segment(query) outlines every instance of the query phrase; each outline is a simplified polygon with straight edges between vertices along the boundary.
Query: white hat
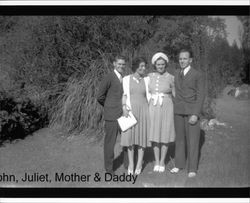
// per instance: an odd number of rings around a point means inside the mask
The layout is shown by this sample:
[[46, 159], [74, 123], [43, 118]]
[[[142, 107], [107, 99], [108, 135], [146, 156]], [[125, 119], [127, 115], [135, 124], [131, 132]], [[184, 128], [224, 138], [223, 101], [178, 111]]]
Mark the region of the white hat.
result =
[[160, 58], [162, 58], [167, 61], [168, 64], [169, 60], [166, 54], [162, 53], [163, 52], [159, 52], [155, 54], [153, 55], [155, 56], [153, 56], [151, 61], [153, 65], [154, 65], [156, 61]]

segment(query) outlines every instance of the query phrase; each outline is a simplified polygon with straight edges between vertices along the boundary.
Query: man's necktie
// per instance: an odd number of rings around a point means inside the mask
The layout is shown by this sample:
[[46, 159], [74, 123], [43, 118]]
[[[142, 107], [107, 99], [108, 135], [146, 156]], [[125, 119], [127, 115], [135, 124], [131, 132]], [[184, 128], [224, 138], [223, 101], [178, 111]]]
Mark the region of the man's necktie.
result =
[[121, 75], [119, 78], [119, 79], [122, 84], [123, 79]]
[[181, 69], [180, 74], [181, 79], [185, 78], [184, 77], [184, 69]]

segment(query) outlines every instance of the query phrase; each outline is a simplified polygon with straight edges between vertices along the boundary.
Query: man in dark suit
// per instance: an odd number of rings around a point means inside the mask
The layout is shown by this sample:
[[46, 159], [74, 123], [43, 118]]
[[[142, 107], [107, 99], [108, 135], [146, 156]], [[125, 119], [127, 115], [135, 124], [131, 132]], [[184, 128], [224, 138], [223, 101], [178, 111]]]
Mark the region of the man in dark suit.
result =
[[188, 172], [188, 177], [195, 177], [197, 173], [198, 163], [199, 146], [200, 134], [200, 124], [199, 120], [205, 96], [205, 80], [202, 73], [191, 66], [192, 60], [192, 52], [189, 50], [181, 50], [179, 54], [179, 59], [180, 69], [176, 70], [175, 75], [175, 87], [176, 95], [174, 99], [174, 120], [176, 132], [175, 151], [175, 167], [169, 172], [174, 173], [178, 173], [180, 169], [185, 168], [186, 164], [186, 160], [185, 147], [187, 150], [187, 160], [188, 164], [187, 168]]
[[121, 56], [117, 56], [113, 62], [114, 70], [107, 74], [102, 81], [100, 85], [99, 90], [97, 97], [97, 101], [104, 107], [105, 133], [104, 144], [104, 165], [106, 172], [114, 174], [113, 168], [114, 152], [114, 148], [116, 141], [117, 135], [120, 129], [117, 120], [123, 113], [122, 108], [122, 96], [123, 92], [122, 83], [122, 75], [124, 71], [126, 63], [125, 57]]

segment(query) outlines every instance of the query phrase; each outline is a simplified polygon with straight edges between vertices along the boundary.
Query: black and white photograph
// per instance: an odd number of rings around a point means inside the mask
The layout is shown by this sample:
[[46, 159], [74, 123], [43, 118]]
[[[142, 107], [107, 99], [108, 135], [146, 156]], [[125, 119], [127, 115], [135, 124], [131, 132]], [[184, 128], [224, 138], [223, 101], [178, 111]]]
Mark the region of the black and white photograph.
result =
[[[250, 39], [249, 14], [225, 15], [196, 14], [178, 11], [174, 14], [151, 12], [126, 14], [98, 13], [89, 14], [88, 7], [81, 6], [82, 15], [77, 12], [64, 15], [52, 9], [54, 13], [34, 15], [35, 12], [0, 16], [0, 188], [168, 188], [249, 188], [249, 130], [250, 100], [249, 71]], [[165, 7], [168, 12], [170, 7]]]

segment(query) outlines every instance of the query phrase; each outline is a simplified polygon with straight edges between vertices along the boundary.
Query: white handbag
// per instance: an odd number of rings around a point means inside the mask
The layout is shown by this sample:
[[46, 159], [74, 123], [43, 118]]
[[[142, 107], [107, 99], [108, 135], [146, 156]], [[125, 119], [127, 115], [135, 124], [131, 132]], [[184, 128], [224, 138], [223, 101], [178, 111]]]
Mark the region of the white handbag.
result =
[[122, 116], [121, 117], [117, 119], [119, 125], [122, 131], [123, 132], [134, 126], [137, 122], [136, 118], [134, 116], [130, 110], [129, 113], [128, 117]]

